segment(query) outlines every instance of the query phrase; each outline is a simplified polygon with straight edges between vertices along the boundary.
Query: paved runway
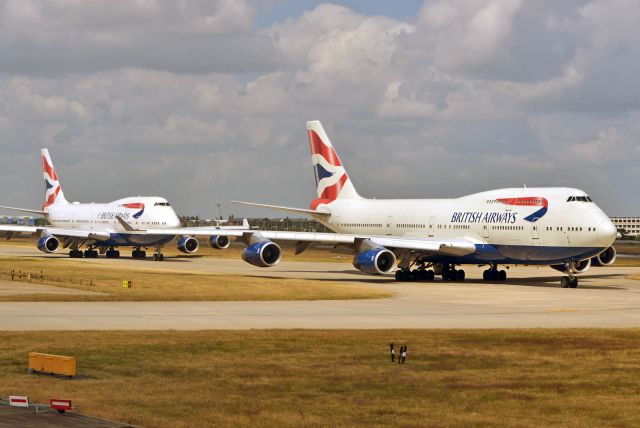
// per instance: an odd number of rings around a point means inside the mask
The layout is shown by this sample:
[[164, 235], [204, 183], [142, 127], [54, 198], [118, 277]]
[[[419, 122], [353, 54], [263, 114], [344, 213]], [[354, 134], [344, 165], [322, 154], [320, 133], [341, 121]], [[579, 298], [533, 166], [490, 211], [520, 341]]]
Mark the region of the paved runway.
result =
[[[581, 277], [578, 289], [563, 289], [559, 287], [559, 273], [548, 268], [521, 267], [511, 268], [507, 283], [485, 283], [479, 280], [482, 270], [474, 267], [466, 268], [469, 280], [462, 283], [436, 281], [428, 283], [397, 284], [388, 277], [374, 277], [358, 274], [346, 263], [314, 263], [286, 261], [274, 269], [258, 269], [237, 260], [207, 258], [169, 260], [162, 263], [126, 260], [86, 260], [90, 263], [135, 263], [141, 267], [160, 269], [233, 273], [260, 276], [314, 278], [391, 290], [396, 294], [393, 298], [377, 300], [254, 302], [77, 302], [0, 303], [0, 325], [6, 330], [61, 330], [250, 329], [285, 328], [342, 328], [353, 329], [422, 328], [619, 327], [640, 327], [640, 282], [626, 278], [632, 274], [640, 274], [640, 268], [593, 268]], [[25, 250], [34, 256], [38, 254]]]

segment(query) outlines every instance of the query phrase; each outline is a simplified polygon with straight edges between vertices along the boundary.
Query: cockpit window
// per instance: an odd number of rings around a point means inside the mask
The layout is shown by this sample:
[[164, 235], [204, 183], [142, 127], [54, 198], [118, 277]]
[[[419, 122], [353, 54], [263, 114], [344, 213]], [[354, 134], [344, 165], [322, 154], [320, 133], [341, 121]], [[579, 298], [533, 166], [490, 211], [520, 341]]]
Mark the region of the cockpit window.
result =
[[157, 202], [153, 205], [156, 206], [165, 206], [169, 207], [171, 205], [167, 202]]
[[567, 199], [567, 202], [575, 202], [573, 201], [582, 202], [593, 202], [591, 198], [588, 196], [572, 196]]

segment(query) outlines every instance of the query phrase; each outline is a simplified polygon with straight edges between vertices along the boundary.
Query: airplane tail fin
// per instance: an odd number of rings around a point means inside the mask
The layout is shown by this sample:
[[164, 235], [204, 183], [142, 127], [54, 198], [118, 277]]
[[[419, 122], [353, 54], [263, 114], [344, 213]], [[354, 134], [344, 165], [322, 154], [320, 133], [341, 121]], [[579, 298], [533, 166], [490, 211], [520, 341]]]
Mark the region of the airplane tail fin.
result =
[[307, 121], [307, 129], [317, 188], [317, 198], [311, 202], [311, 209], [316, 210], [320, 204], [328, 204], [338, 199], [360, 199], [360, 198], [336, 152], [320, 121]]
[[56, 204], [68, 204], [68, 203], [63, 194], [59, 180], [52, 163], [48, 150], [46, 148], [41, 150], [43, 168], [43, 172], [45, 184], [45, 201], [42, 207], [43, 211], [47, 211], [50, 206]]

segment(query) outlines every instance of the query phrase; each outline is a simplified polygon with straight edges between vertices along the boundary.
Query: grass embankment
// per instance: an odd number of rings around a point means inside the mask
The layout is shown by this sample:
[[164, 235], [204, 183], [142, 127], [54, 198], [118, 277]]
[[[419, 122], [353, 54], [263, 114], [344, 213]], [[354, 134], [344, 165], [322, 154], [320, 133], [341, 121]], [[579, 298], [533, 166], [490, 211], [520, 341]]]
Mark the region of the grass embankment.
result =
[[[32, 273], [32, 283], [39, 283], [80, 290], [107, 293], [103, 295], [78, 295], [34, 294], [0, 296], [0, 301], [197, 301], [278, 300], [323, 300], [380, 298], [389, 297], [392, 293], [359, 285], [308, 279], [276, 278], [223, 274], [211, 274], [174, 271], [154, 271], [152, 263], [149, 269], [135, 269], [125, 261], [116, 265], [91, 263], [87, 260], [10, 257], [2, 257], [0, 261], [0, 279], [11, 280], [11, 271]], [[122, 280], [133, 280], [133, 288], [122, 288]]]
[[[638, 381], [640, 374], [640, 335], [638, 330], [565, 330], [421, 331], [394, 331], [104, 332], [0, 333], [0, 380], [2, 392], [29, 395], [34, 402], [46, 402], [51, 396], [75, 399], [82, 412], [133, 424], [158, 427], [222, 426], [360, 426], [383, 425], [406, 426], [637, 426], [640, 422], [640, 400]], [[87, 378], [72, 381], [26, 374], [27, 354], [30, 350], [78, 356], [79, 372]], [[388, 357], [388, 341], [409, 345], [406, 365], [390, 364]]]

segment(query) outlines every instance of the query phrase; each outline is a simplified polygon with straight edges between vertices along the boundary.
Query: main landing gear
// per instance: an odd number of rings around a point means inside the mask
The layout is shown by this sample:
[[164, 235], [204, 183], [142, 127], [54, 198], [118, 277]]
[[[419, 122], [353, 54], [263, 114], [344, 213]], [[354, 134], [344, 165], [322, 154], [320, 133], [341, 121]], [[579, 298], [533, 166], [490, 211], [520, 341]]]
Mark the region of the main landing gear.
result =
[[108, 258], [119, 258], [120, 256], [120, 251], [115, 249], [114, 247], [111, 247], [106, 251], [105, 256]]
[[82, 258], [84, 253], [76, 248], [70, 250], [69, 255], [70, 258]]
[[491, 264], [489, 269], [485, 270], [483, 273], [483, 281], [505, 281], [507, 278], [507, 274], [505, 270], [498, 270], [497, 265], [495, 264]]
[[135, 247], [133, 251], [132, 252], [132, 258], [135, 259], [142, 259], [146, 258], [146, 253], [145, 251], [140, 249], [140, 247]]
[[[465, 272], [461, 269], [455, 269], [455, 266], [451, 264], [437, 264], [433, 265], [429, 264], [419, 263], [419, 267], [411, 271], [410, 267], [400, 267], [400, 269], [396, 271], [395, 276], [396, 281], [402, 282], [427, 281], [433, 281], [436, 275], [441, 275], [442, 279], [446, 281], [464, 281], [465, 277]], [[427, 269], [432, 266], [434, 270]]]
[[98, 258], [98, 251], [92, 248], [94, 247], [90, 246], [87, 250], [84, 251], [84, 257], [87, 258]]

